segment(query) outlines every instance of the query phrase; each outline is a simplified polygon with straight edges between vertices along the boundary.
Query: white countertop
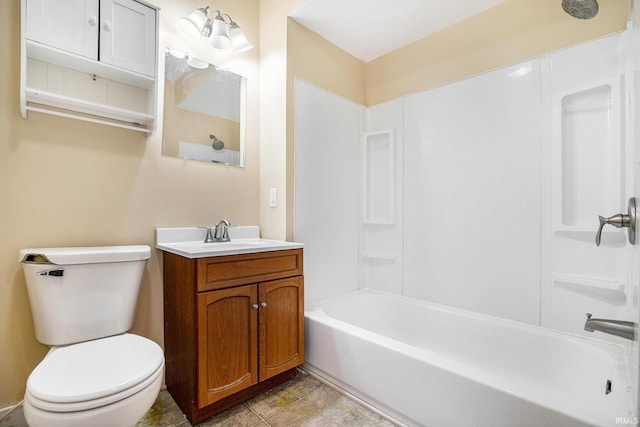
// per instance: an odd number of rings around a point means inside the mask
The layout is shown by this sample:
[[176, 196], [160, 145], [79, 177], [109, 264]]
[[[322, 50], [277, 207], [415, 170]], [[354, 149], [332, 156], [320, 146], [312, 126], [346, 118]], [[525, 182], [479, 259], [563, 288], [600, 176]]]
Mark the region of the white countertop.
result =
[[156, 248], [171, 253], [189, 258], [198, 258], [264, 252], [302, 248], [304, 244], [283, 241], [263, 239], [259, 238], [259, 226], [237, 226], [228, 228], [231, 241], [227, 242], [220, 242], [204, 243], [206, 229], [195, 227], [173, 228], [156, 228]]

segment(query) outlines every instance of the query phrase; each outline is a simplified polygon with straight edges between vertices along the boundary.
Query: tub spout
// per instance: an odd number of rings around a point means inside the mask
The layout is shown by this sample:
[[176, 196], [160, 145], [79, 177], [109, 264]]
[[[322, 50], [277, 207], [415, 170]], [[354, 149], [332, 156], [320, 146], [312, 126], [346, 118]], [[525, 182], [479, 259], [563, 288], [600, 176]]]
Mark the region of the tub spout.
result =
[[592, 318], [592, 313], [586, 313], [587, 319], [584, 326], [584, 330], [591, 332], [598, 331], [631, 340], [634, 340], [636, 324], [632, 322], [606, 319]]

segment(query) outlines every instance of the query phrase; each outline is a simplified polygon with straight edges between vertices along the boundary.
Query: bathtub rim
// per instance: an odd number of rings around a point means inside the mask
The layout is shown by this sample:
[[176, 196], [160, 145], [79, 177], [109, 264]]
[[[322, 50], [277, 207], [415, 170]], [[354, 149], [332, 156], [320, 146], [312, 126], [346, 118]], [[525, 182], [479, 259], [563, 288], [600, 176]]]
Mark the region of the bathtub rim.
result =
[[[427, 307], [432, 309], [450, 314], [461, 315], [466, 318], [475, 318], [495, 324], [510, 325], [517, 328], [528, 329], [536, 333], [547, 335], [560, 335], [572, 341], [576, 342], [605, 348], [610, 350], [615, 348], [620, 351], [618, 353], [628, 359], [630, 355], [627, 345], [620, 343], [601, 339], [596, 335], [592, 337], [532, 324], [457, 307], [437, 303], [395, 293], [371, 288], [363, 288], [350, 291], [331, 297], [305, 304], [304, 311], [305, 315], [316, 313], [320, 311], [329, 318], [333, 319], [344, 324], [348, 323], [324, 313], [323, 307], [328, 304], [344, 298], [361, 294], [381, 295], [397, 299], [405, 300], [419, 306]], [[357, 326], [360, 329], [364, 329]]]

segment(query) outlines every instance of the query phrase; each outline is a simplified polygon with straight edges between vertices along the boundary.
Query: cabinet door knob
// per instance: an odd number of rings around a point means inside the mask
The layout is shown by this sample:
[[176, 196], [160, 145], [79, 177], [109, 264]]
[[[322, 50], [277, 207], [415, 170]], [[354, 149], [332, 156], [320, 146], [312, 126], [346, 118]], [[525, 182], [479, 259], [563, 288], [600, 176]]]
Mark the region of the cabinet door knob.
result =
[[97, 25], [98, 21], [96, 16], [90, 16], [88, 20], [88, 24], [93, 27], [95, 27]]
[[103, 24], [103, 29], [106, 33], [107, 32], [111, 31], [112, 27], [112, 25], [110, 21], [105, 21]]
[[260, 306], [261, 304], [261, 308], [262, 306], [263, 308], [267, 307], [267, 303], [265, 302], [261, 302]]
[[253, 303], [252, 308], [257, 310], [259, 308], [258, 304], [254, 304]]

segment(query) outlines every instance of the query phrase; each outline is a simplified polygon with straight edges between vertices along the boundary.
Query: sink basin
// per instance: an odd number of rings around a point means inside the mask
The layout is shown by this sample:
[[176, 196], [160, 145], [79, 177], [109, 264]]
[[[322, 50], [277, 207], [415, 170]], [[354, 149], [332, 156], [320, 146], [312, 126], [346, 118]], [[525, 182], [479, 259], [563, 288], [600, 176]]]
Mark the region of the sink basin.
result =
[[[235, 239], [231, 234], [231, 241], [227, 242], [220, 242], [204, 243], [204, 234], [201, 240], [192, 240], [197, 236], [193, 233], [204, 233], [196, 228], [190, 228], [188, 229], [157, 229], [156, 233], [157, 241], [156, 248], [179, 255], [190, 258], [198, 258], [270, 251], [290, 249], [303, 248], [303, 244], [275, 240], [261, 239], [257, 237], [255, 232], [251, 233], [252, 238], [241, 238]], [[180, 239], [183, 235], [185, 240]]]
[[252, 239], [247, 241], [242, 240], [225, 242], [213, 242], [209, 243], [197, 242], [177, 242], [170, 244], [173, 246], [182, 250], [192, 252], [196, 252], [205, 251], [203, 252], [234, 250], [239, 249], [258, 248], [272, 245], [274, 243], [280, 243], [261, 239]]
[[205, 243], [185, 244], [185, 247], [192, 247], [196, 250], [207, 250], [211, 249], [215, 250], [222, 249], [237, 249], [251, 247], [256, 247], [265, 246], [269, 244], [266, 242], [252, 241], [250, 242], [219, 242]]

